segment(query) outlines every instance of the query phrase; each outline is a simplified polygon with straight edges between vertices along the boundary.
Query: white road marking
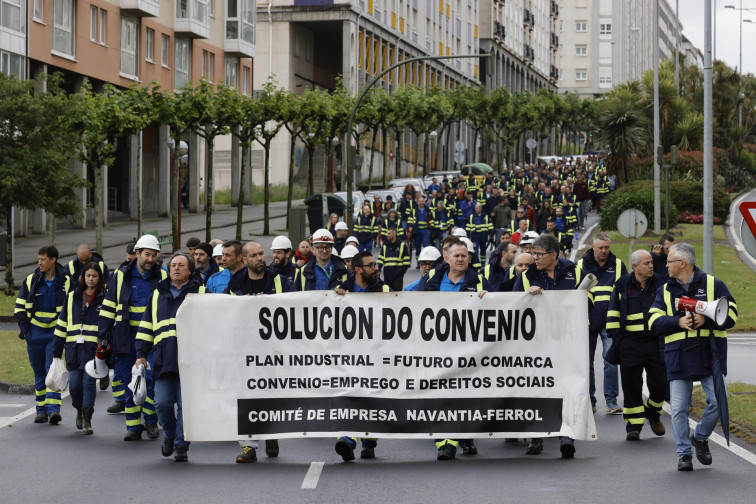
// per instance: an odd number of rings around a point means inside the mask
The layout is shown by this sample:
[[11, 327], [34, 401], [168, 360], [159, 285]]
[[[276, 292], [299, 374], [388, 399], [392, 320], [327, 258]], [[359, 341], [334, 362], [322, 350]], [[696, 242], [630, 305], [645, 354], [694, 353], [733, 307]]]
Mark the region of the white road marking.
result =
[[0, 408], [17, 408], [27, 406], [24, 404], [19, 404], [9, 403], [7, 404], [0, 404]]
[[[727, 440], [722, 436], [713, 431], [709, 438], [709, 439], [732, 453], [740, 457], [750, 463], [756, 466], [756, 455], [732, 442], [728, 447], [727, 445]], [[646, 375], [644, 370], [643, 376], [644, 380], [643, 389], [643, 394], [646, 399], [648, 398], [648, 389], [646, 383]], [[663, 410], [671, 416], [671, 408], [668, 402], [663, 402]], [[694, 431], [698, 423], [689, 417], [689, 425]]]
[[313, 489], [317, 488], [318, 482], [324, 466], [324, 462], [312, 462], [306, 474], [301, 487], [303, 489]]
[[[17, 422], [29, 416], [36, 414], [36, 405], [26, 410], [15, 416], [11, 417], [0, 417], [0, 428], [2, 428]], [[61, 400], [69, 396], [70, 395], [69, 391], [65, 391], [65, 392], [61, 394]], [[16, 406], [22, 406], [21, 404]]]

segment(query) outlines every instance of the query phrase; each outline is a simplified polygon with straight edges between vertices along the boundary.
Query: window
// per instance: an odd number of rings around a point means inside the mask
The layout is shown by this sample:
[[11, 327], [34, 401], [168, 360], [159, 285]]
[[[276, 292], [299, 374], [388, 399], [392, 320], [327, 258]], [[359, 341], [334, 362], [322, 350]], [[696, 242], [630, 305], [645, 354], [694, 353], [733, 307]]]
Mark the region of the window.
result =
[[52, 37], [53, 39], [52, 50], [57, 53], [73, 57], [74, 55], [74, 0], [53, 0], [53, 24]]
[[600, 23], [600, 35], [611, 35], [612, 33], [612, 24], [610, 23], [605, 23], [607, 24], [602, 23], [601, 25]]
[[587, 46], [585, 45], [577, 45], [576, 48], [576, 56], [587, 56]]
[[121, 61], [120, 70], [121, 74], [136, 79], [138, 76], [138, 34], [139, 30], [137, 18], [122, 16], [121, 21], [121, 29], [120, 52]]
[[[241, 39], [251, 44], [255, 44], [256, 6], [253, 0], [227, 0], [226, 27], [226, 39]], [[295, 51], [297, 45], [295, 42]]]
[[249, 93], [250, 77], [251, 69], [248, 67], [244, 67], [243, 69], [242, 92], [244, 95], [248, 95]]
[[154, 62], [154, 41], [155, 33], [153, 29], [147, 27], [145, 35], [146, 40], [145, 41], [145, 50], [146, 54], [145, 57], [146, 61], [150, 62]]
[[193, 19], [198, 22], [207, 25], [209, 24], [208, 11], [209, 9], [208, 0], [193, 0]]
[[612, 83], [612, 77], [610, 76], [601, 76], [599, 79], [599, 83], [600, 87], [611, 87]]
[[183, 88], [190, 79], [191, 66], [191, 49], [190, 40], [175, 38], [175, 49], [174, 66], [175, 70], [174, 81], [174, 87], [176, 90]]
[[214, 53], [209, 53], [208, 75], [208, 80], [212, 82], [213, 80], [214, 82], [214, 73], [215, 57]]
[[161, 37], [161, 65], [167, 68], [169, 67], [169, 53], [170, 39], [168, 35], [163, 34]]
[[587, 70], [585, 69], [577, 69], [576, 72], [575, 80], [579, 81], [583, 81], [587, 80]]
[[99, 40], [101, 45], [106, 45], [107, 41], [107, 11], [100, 9], [100, 21]]
[[97, 31], [98, 9], [96, 6], [90, 6], [90, 41], [97, 42]]
[[33, 19], [41, 22], [43, 21], [44, 5], [44, 0], [33, 0]]
[[207, 79], [208, 71], [209, 56], [209, 52], [203, 49], [202, 54], [202, 77], [206, 79]]
[[23, 78], [25, 74], [24, 71], [24, 56], [17, 54], [4, 51], [0, 51], [0, 72], [9, 76], [14, 74], [18, 77]]
[[[22, 0], [2, 0], [0, 10], [0, 25], [14, 31], [24, 33], [25, 31], [25, 21], [26, 11], [22, 18]], [[23, 8], [26, 8], [25, 3]]]
[[233, 57], [227, 57], [225, 63], [225, 84], [231, 88], [235, 89], [238, 88], [238, 75], [239, 63], [237, 58]]
[[586, 32], [587, 30], [587, 21], [576, 21], [576, 31], [579, 32]]

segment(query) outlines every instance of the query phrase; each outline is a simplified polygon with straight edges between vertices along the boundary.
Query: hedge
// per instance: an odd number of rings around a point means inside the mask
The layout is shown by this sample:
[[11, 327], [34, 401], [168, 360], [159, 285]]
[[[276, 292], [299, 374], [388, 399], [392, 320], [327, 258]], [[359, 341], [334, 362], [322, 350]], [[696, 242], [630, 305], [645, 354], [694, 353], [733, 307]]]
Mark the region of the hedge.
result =
[[[671, 202], [675, 205], [679, 212], [687, 212], [695, 214], [703, 214], [703, 183], [690, 181], [674, 181], [670, 183]], [[713, 201], [714, 205], [713, 212], [714, 216], [719, 218], [724, 222], [728, 218], [730, 207], [730, 196], [722, 189], [716, 186], [713, 191]], [[643, 180], [634, 182], [622, 186], [616, 190], [613, 194], [619, 193], [643, 191], [649, 191], [653, 192], [653, 180]], [[662, 180], [661, 187], [662, 196], [663, 198], [666, 188]]]
[[[616, 191], [605, 198], [600, 213], [600, 226], [602, 230], [609, 231], [617, 229], [616, 223], [618, 218], [622, 212], [628, 209], [634, 208], [643, 212], [649, 221], [649, 229], [654, 215], [654, 195], [653, 190], [636, 190], [635, 191], [621, 190]], [[676, 223], [678, 211], [673, 201], [670, 206], [670, 223]], [[662, 194], [662, 218], [661, 222], [665, 223], [665, 206], [666, 198]]]

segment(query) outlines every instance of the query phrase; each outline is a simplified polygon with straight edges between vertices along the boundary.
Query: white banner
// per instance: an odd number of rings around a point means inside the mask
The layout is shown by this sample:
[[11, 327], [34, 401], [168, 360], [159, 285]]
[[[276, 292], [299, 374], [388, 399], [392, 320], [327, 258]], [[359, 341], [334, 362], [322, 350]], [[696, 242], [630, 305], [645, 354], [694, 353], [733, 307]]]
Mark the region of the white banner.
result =
[[583, 440], [597, 438], [589, 395], [587, 295], [582, 291], [545, 292], [537, 297], [519, 293], [489, 293], [481, 300], [473, 293], [348, 293], [342, 297], [329, 290], [264, 296], [189, 295], [177, 314], [177, 325], [185, 436], [192, 441], [351, 436], [385, 438], [547, 437], [561, 435]]

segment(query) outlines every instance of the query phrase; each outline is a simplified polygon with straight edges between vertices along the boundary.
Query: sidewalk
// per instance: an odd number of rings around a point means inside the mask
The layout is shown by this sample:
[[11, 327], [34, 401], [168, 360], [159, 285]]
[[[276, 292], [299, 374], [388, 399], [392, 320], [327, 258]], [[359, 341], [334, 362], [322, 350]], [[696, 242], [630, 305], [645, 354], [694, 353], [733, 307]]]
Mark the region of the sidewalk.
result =
[[[263, 228], [264, 204], [244, 206], [242, 233], [242, 242], [252, 239], [252, 234], [267, 249], [275, 236], [281, 234], [289, 235], [286, 231], [286, 201], [269, 203], [271, 237], [261, 236]], [[125, 246], [135, 241], [137, 237], [137, 221], [117, 221], [105, 226], [103, 232], [103, 253], [104, 259], [109, 268], [116, 268], [125, 258]], [[14, 262], [14, 276], [17, 283], [37, 266], [37, 252], [41, 247], [49, 244], [47, 233], [18, 238], [15, 239]], [[95, 248], [95, 230], [93, 226], [85, 229], [66, 229], [57, 231], [56, 245], [60, 253], [59, 263], [65, 265], [75, 257], [76, 246], [84, 242]], [[237, 214], [237, 208], [226, 205], [218, 205], [212, 217], [213, 227], [212, 238], [225, 239], [234, 239]], [[196, 236], [204, 241], [206, 216], [204, 212], [194, 214], [182, 211], [182, 246], [190, 236]], [[171, 234], [171, 217], [142, 219], [142, 232], [157, 230], [160, 236]], [[303, 200], [293, 200], [292, 206], [303, 206]], [[0, 281], [4, 277], [5, 267], [0, 267]]]

